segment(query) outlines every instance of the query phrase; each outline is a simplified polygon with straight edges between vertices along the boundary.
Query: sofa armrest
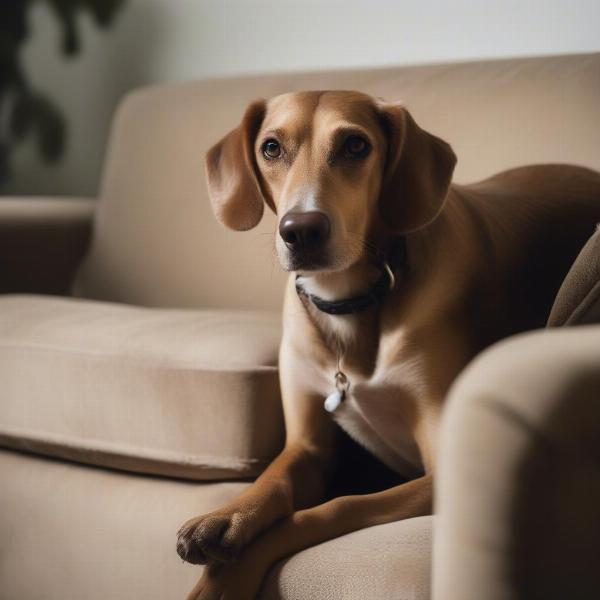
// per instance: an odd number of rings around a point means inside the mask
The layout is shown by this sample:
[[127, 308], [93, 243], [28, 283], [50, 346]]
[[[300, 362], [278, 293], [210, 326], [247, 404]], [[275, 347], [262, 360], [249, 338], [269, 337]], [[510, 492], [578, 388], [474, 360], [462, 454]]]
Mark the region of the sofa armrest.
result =
[[600, 553], [600, 370], [600, 325], [532, 332], [505, 341], [484, 352], [463, 373], [451, 390], [442, 424], [436, 484], [436, 525], [433, 570], [434, 600], [498, 600], [506, 598], [543, 598], [547, 600], [600, 597], [600, 575], [596, 564]]
[[61, 294], [67, 293], [90, 239], [95, 202], [91, 198], [13, 197], [0, 197], [0, 293], [38, 293]]

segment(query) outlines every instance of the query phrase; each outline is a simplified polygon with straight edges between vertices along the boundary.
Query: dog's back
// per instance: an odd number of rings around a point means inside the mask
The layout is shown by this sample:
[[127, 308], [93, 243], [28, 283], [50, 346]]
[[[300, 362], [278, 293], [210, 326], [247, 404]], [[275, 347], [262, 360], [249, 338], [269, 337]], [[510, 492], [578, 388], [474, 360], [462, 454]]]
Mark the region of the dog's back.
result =
[[474, 216], [475, 226], [481, 241], [483, 277], [492, 295], [491, 304], [496, 313], [491, 328], [503, 327], [502, 336], [544, 326], [559, 287], [582, 247], [600, 222], [600, 173], [581, 167], [557, 164], [527, 166], [508, 170], [475, 184], [455, 187], [455, 191]]

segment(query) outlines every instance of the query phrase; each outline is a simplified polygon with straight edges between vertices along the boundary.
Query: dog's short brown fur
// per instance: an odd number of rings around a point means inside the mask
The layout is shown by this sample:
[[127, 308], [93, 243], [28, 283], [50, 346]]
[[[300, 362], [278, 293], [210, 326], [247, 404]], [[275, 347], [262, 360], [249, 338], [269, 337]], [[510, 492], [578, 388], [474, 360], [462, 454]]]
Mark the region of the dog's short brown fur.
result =
[[[249, 600], [255, 597], [266, 571], [278, 558], [359, 528], [430, 513], [432, 506], [432, 473], [435, 467], [437, 431], [445, 395], [455, 377], [474, 355], [494, 341], [520, 331], [543, 326], [560, 283], [577, 253], [600, 220], [600, 174], [567, 164], [531, 166], [510, 170], [473, 185], [450, 185], [456, 157], [448, 144], [421, 129], [402, 105], [385, 103], [360, 93], [335, 91], [288, 94], [250, 104], [241, 124], [208, 152], [206, 163], [210, 196], [218, 220], [238, 231], [256, 226], [266, 204], [279, 216], [318, 211], [330, 221], [330, 235], [317, 255], [299, 257], [277, 234], [276, 247], [283, 268], [294, 272], [286, 292], [280, 374], [287, 438], [284, 450], [250, 488], [220, 509], [187, 522], [179, 532], [178, 552], [189, 562], [210, 564], [189, 597], [199, 600]], [[374, 494], [340, 497], [322, 504], [323, 490], [335, 449], [335, 421], [389, 466], [411, 477], [411, 482]], [[397, 268], [398, 285], [379, 303], [352, 316], [331, 316], [318, 310], [295, 292], [295, 274], [306, 291], [328, 299], [350, 298], [369, 289], [382, 272], [377, 257], [390, 251], [399, 238], [406, 240], [407, 260]], [[331, 392], [339, 348], [343, 350], [343, 368], [352, 383], [349, 397], [332, 416], [323, 410], [323, 399]], [[276, 140], [275, 157], [265, 155], [267, 140]], [[356, 138], [366, 143], [367, 153], [351, 153], [352, 148], [365, 148]]]

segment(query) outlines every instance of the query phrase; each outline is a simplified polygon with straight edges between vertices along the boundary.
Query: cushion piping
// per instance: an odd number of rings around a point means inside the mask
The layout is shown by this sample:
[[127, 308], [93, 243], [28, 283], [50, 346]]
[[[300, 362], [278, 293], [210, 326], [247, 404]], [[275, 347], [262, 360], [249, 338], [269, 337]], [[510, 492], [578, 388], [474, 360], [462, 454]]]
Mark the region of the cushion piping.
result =
[[35, 431], [22, 428], [1, 428], [0, 430], [0, 446], [89, 464], [149, 474], [172, 476], [198, 480], [235, 479], [253, 477], [261, 473], [270, 461], [259, 459], [188, 454], [165, 450], [159, 450], [121, 445], [113, 442], [75, 438], [47, 432], [42, 435]]
[[180, 360], [178, 365], [177, 361], [171, 362], [160, 361], [152, 358], [141, 358], [132, 354], [124, 354], [105, 352], [90, 352], [79, 349], [40, 344], [22, 343], [17, 340], [14, 342], [4, 342], [0, 341], [0, 350], [4, 349], [9, 350], [36, 350], [44, 352], [56, 352], [90, 358], [108, 358], [112, 359], [118, 357], [125, 359], [133, 365], [146, 367], [175, 369], [183, 371], [219, 371], [244, 373], [249, 372], [278, 372], [278, 367], [274, 365], [225, 366], [221, 365], [212, 365], [197, 363], [191, 360]]

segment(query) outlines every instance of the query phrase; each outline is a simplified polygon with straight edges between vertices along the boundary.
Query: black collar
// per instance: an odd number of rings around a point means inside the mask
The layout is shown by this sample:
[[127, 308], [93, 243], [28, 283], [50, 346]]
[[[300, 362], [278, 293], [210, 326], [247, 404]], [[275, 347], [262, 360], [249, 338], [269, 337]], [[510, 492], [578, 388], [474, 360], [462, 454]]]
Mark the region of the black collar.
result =
[[381, 276], [371, 289], [365, 294], [346, 299], [334, 301], [327, 301], [315, 295], [307, 293], [298, 281], [296, 281], [296, 290], [299, 296], [304, 296], [308, 298], [317, 309], [328, 314], [335, 315], [344, 315], [357, 313], [367, 308], [382, 299], [386, 291], [389, 289], [391, 281], [387, 270], [385, 268]]

